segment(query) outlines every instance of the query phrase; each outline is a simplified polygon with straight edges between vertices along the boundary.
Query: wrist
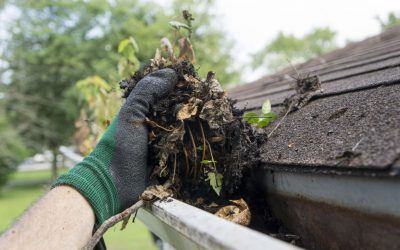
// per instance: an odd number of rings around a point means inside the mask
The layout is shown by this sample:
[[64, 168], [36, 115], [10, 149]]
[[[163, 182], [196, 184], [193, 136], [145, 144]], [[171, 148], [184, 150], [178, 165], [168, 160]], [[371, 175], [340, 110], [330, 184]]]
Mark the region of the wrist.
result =
[[[96, 222], [100, 224], [102, 223], [110, 217], [119, 212], [119, 202], [118, 202], [116, 189], [110, 177], [110, 173], [105, 169], [99, 166], [101, 163], [96, 159], [91, 156], [87, 156], [82, 162], [78, 163], [75, 167], [65, 174], [59, 177], [52, 186], [52, 188], [59, 186], [65, 185], [73, 187], [76, 190], [89, 202], [96, 216]], [[96, 165], [92, 164], [97, 161]]]
[[71, 170], [58, 178], [52, 186], [52, 188], [57, 186], [64, 185], [70, 186], [77, 190], [91, 205], [96, 216], [96, 222], [100, 224], [110, 217], [119, 212], [120, 208], [117, 191], [112, 178], [109, 168], [115, 150], [115, 141], [116, 119], [114, 119], [94, 150]]

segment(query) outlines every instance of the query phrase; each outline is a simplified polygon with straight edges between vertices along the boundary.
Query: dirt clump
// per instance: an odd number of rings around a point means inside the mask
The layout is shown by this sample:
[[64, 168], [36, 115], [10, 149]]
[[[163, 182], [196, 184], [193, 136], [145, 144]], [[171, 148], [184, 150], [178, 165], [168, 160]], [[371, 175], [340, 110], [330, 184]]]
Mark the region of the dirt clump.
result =
[[[170, 63], [160, 58], [153, 59], [151, 64], [138, 71], [131, 78], [121, 82], [120, 86], [124, 91], [123, 97], [127, 97], [138, 81], [146, 75], [159, 69], [168, 68], [174, 69], [178, 75], [178, 82], [173, 91], [160, 100], [152, 108], [146, 121], [149, 126], [149, 166], [154, 166], [150, 179], [162, 183], [167, 180], [171, 180], [177, 197], [189, 203], [203, 208], [213, 202], [220, 203], [237, 196], [244, 172], [258, 165], [259, 155], [258, 146], [262, 137], [258, 137], [254, 128], [242, 120], [243, 111], [234, 108], [234, 101], [229, 99], [219, 83], [214, 77], [214, 73], [209, 72], [205, 80], [201, 79], [191, 63], [185, 60], [174, 63]], [[203, 199], [200, 205], [199, 198]]]
[[296, 83], [294, 87], [296, 92], [296, 93], [289, 97], [285, 99], [284, 103], [285, 107], [285, 112], [289, 113], [293, 111], [299, 110], [305, 106], [310, 102], [313, 97], [321, 93], [322, 93], [321, 82], [318, 76], [316, 75], [304, 74], [306, 75], [299, 75], [295, 77]]
[[174, 69], [178, 75], [178, 82], [173, 90], [154, 105], [146, 120], [149, 127], [149, 154], [148, 165], [153, 167], [150, 177], [151, 184], [157, 184], [172, 183], [173, 196], [189, 204], [236, 223], [247, 226], [264, 233], [297, 244], [299, 239], [294, 235], [290, 234], [274, 216], [269, 209], [265, 199], [266, 195], [262, 189], [259, 180], [262, 176], [260, 166], [260, 145], [264, 143], [267, 137], [264, 130], [258, 130], [243, 120], [243, 114], [245, 110], [239, 110], [234, 107], [234, 101], [229, 99], [217, 80], [213, 72], [209, 72], [206, 79], [201, 79], [191, 63], [185, 60], [172, 63], [161, 58], [157, 60], [153, 59], [151, 63], [135, 73], [132, 77], [121, 82], [120, 86], [124, 91], [125, 99], [144, 76], [159, 69], [168, 68]]

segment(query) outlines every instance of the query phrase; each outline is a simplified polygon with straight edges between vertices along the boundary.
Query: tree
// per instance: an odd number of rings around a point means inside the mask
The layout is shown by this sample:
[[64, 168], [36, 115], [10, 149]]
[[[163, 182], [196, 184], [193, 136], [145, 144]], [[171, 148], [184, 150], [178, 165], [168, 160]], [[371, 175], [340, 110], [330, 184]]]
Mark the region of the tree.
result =
[[220, 83], [224, 85], [231, 83], [236, 83], [240, 81], [240, 76], [238, 70], [232, 67], [233, 63], [232, 51], [233, 45], [233, 41], [229, 39], [224, 31], [218, 27], [218, 16], [212, 11], [215, 9], [214, 0], [174, 0], [172, 7], [174, 11], [174, 16], [182, 16], [181, 11], [187, 9], [192, 13], [195, 19], [193, 23], [194, 34], [193, 34], [191, 39], [196, 56], [196, 58], [199, 74], [206, 77], [208, 71], [214, 71]]
[[[4, 115], [4, 109], [0, 108], [0, 136], [1, 140], [0, 147], [0, 188], [5, 184], [9, 175], [22, 160], [30, 154], [28, 150], [23, 143], [17, 132], [11, 125], [8, 119]], [[3, 103], [0, 99], [0, 107]]]
[[38, 151], [48, 148], [53, 152], [53, 178], [57, 176], [56, 159], [59, 146], [67, 142], [74, 129], [73, 124], [77, 110], [73, 105], [69, 105], [65, 98], [66, 90], [83, 75], [95, 71], [99, 64], [95, 64], [93, 60], [102, 60], [105, 54], [102, 50], [92, 53], [96, 44], [88, 34], [95, 26], [93, 21], [100, 7], [88, 5], [82, 6], [65, 1], [17, 1], [13, 2], [20, 12], [20, 17], [13, 23], [8, 31], [12, 38], [7, 44], [3, 59], [7, 64], [7, 70], [11, 72], [10, 83], [6, 89], [6, 97], [7, 101], [6, 108], [8, 114], [27, 146]]
[[335, 38], [337, 33], [328, 28], [317, 28], [312, 31], [299, 38], [291, 34], [286, 34], [281, 32], [268, 44], [264, 48], [253, 55], [252, 67], [258, 68], [265, 65], [269, 71], [276, 71], [288, 66], [289, 62], [294, 63], [300, 63], [315, 56], [317, 56], [328, 52], [336, 48]]
[[385, 20], [379, 17], [377, 17], [378, 22], [380, 23], [381, 28], [383, 31], [398, 25], [400, 25], [400, 17], [395, 14], [397, 13], [393, 12], [391, 12], [387, 15], [387, 19]]
[[[160, 6], [150, 2], [134, 0], [129, 1], [119, 0], [115, 1], [99, 0], [79, 1], [59, 0], [10, 0], [5, 2], [5, 6], [15, 6], [20, 16], [6, 27], [11, 39], [7, 40], [1, 60], [5, 62], [1, 73], [7, 73], [9, 84], [5, 86], [6, 106], [7, 115], [27, 146], [38, 151], [49, 148], [56, 156], [59, 145], [68, 143], [74, 130], [74, 121], [78, 118], [80, 107], [77, 92], [71, 90], [77, 81], [93, 75], [97, 75], [113, 84], [112, 89], [116, 88], [120, 77], [117, 73], [118, 55], [117, 50], [119, 41], [132, 35], [137, 40], [140, 48], [136, 58], [142, 63], [147, 63], [149, 58], [152, 58], [161, 38], [170, 32], [168, 23], [171, 19]], [[198, 52], [198, 64], [203, 74], [209, 70], [217, 71], [219, 78], [226, 83], [232, 81], [238, 74], [229, 68], [230, 62], [229, 46], [224, 43], [224, 34], [211, 26], [213, 16], [207, 13], [212, 6], [212, 0], [203, 5], [198, 1], [175, 1], [177, 11], [180, 2], [185, 7], [193, 7], [195, 15], [199, 15], [195, 25], [201, 26], [193, 39]], [[54, 161], [53, 166], [53, 177], [56, 177], [56, 166]]]

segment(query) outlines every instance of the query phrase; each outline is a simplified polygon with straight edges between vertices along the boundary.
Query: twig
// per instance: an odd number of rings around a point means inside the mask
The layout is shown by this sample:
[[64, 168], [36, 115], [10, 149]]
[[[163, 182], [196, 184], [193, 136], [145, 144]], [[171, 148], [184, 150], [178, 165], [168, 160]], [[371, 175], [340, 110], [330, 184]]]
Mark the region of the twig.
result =
[[358, 147], [363, 140], [364, 138], [363, 136], [355, 145], [352, 149], [351, 151], [354, 152]]
[[130, 216], [130, 215], [134, 213], [140, 208], [145, 205], [143, 200], [140, 200], [133, 205], [122, 212], [113, 216], [108, 219], [102, 224], [91, 238], [87, 244], [81, 249], [85, 250], [93, 250], [96, 245], [107, 230], [119, 222]]
[[203, 147], [202, 160], [206, 159], [205, 158], [206, 146], [206, 140], [204, 131], [203, 127], [201, 123], [201, 121], [199, 121], [200, 127], [202, 138], [203, 143]]
[[214, 167], [216, 170], [216, 166], [212, 151], [210, 143], [209, 143], [207, 139], [206, 142], [209, 148], [211, 159]]
[[134, 215], [132, 219], [132, 223], [134, 223], [137, 216], [138, 210], [136, 210]]
[[183, 150], [185, 157], [185, 176], [188, 176], [189, 172], [189, 163], [187, 151], [185, 147], [183, 145]]
[[[119, 222], [125, 220], [123, 219], [129, 218], [134, 212], [135, 214], [135, 215], [133, 219], [133, 222], [136, 217], [136, 214], [138, 210], [140, 208], [144, 206], [146, 202], [142, 199], [138, 200], [135, 204], [121, 212], [113, 216], [108, 219], [99, 227], [95, 233], [88, 242], [82, 249], [83, 250], [93, 250], [96, 245], [107, 230]], [[169, 189], [172, 185], [171, 181], [167, 180], [163, 185], [164, 189]], [[158, 198], [150, 200], [146, 201], [147, 202], [153, 202], [157, 200], [158, 200]]]
[[189, 134], [192, 144], [194, 152], [195, 163], [194, 172], [194, 176], [196, 179], [197, 175], [197, 149], [193, 135], [189, 125], [187, 126], [188, 128]]
[[[199, 121], [200, 128], [202, 137], [203, 145], [202, 160], [203, 161], [205, 160], [206, 148], [207, 144], [206, 146], [206, 140], [204, 131], [201, 121]], [[203, 164], [201, 161], [199, 172], [201, 172], [201, 169]]]
[[174, 183], [175, 176], [176, 172], [177, 162], [177, 155], [175, 152], [174, 157], [174, 161], [173, 172], [172, 183]]
[[173, 129], [168, 129], [158, 124], [154, 121], [147, 119], [146, 120], [146, 124], [147, 122], [150, 126], [157, 127], [164, 130], [168, 132], [173, 132]]
[[281, 124], [285, 119], [290, 112], [292, 108], [292, 104], [290, 105], [289, 105], [288, 109], [284, 116], [282, 118], [278, 123], [268, 135], [267, 138], [270, 138], [273, 133]]

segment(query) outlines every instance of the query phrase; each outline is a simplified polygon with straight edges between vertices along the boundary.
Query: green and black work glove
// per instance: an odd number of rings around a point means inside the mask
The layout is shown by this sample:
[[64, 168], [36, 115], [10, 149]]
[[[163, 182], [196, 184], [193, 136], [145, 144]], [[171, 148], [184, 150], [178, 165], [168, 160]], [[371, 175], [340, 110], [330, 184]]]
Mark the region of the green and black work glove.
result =
[[68, 172], [57, 179], [53, 186], [66, 185], [74, 187], [77, 190], [86, 198], [91, 205], [96, 215], [96, 222], [100, 224], [110, 217], [118, 213], [124, 209], [132, 205], [138, 200], [139, 196], [145, 189], [148, 169], [147, 164], [148, 130], [144, 121], [152, 105], [162, 96], [171, 90], [175, 85], [177, 81], [177, 76], [174, 70], [170, 69], [163, 69], [152, 73], [140, 80], [132, 91], [116, 117], [114, 119], [93, 151], [72, 169]]

